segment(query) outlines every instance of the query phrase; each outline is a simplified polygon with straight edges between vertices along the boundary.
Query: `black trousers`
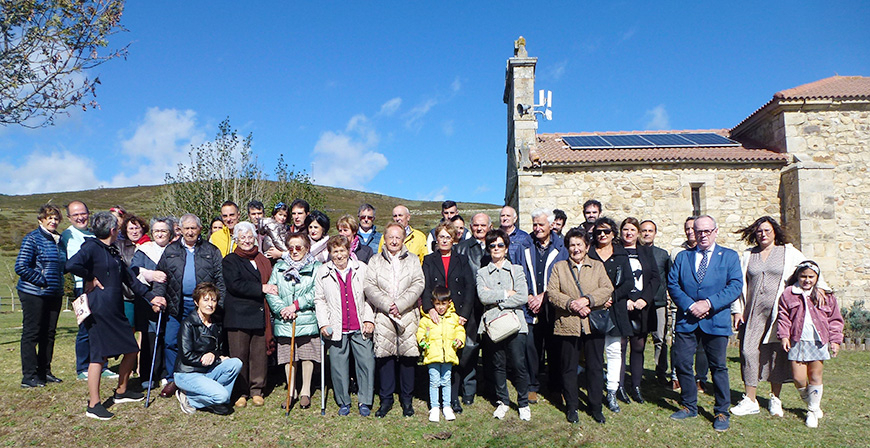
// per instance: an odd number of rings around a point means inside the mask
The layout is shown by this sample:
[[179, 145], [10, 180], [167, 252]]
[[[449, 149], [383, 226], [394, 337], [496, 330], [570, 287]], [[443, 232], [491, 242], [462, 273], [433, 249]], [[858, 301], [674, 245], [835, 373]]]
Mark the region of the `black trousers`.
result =
[[465, 398], [472, 398], [477, 392], [477, 366], [479, 359], [480, 346], [478, 339], [478, 335], [475, 330], [474, 334], [468, 331], [465, 346], [457, 352], [459, 359], [459, 364], [453, 370], [453, 374], [451, 377], [451, 398], [454, 403], [458, 401], [461, 396]]
[[51, 373], [51, 366], [58, 319], [61, 307], [62, 296], [38, 296], [18, 291], [22, 309], [22, 332], [20, 344], [22, 375], [23, 379], [40, 378], [44, 379], [46, 374]]
[[418, 358], [398, 356], [400, 357], [389, 356], [376, 358], [376, 366], [379, 376], [379, 395], [382, 402], [388, 401], [392, 402], [396, 386], [396, 374], [398, 369], [398, 379], [400, 388], [400, 393], [399, 397], [401, 403], [410, 403], [413, 397], [415, 374], [415, 370]]
[[[620, 383], [620, 387], [624, 387], [625, 373], [625, 362], [626, 354], [629, 353], [629, 366], [631, 377], [631, 387], [634, 388], [640, 387], [643, 373], [644, 353], [647, 338], [647, 334], [641, 335], [634, 335], [622, 338], [621, 344], [622, 348], [622, 357]], [[628, 349], [630, 345], [630, 353]]]
[[499, 401], [506, 405], [510, 404], [510, 399], [507, 386], [507, 362], [510, 361], [513, 371], [514, 379], [513, 384], [517, 392], [517, 401], [518, 407], [528, 407], [529, 375], [526, 369], [526, 342], [527, 334], [518, 333], [496, 343], [491, 342], [492, 351], [491, 351], [493, 370], [493, 376], [496, 396]]
[[604, 384], [604, 335], [584, 335], [580, 337], [560, 337], [561, 351], [560, 355], [563, 397], [569, 412], [579, 409], [579, 394], [577, 369], [579, 364], [580, 352], [583, 351], [586, 361], [585, 372], [587, 383], [588, 406], [590, 413], [602, 411], [602, 407]]

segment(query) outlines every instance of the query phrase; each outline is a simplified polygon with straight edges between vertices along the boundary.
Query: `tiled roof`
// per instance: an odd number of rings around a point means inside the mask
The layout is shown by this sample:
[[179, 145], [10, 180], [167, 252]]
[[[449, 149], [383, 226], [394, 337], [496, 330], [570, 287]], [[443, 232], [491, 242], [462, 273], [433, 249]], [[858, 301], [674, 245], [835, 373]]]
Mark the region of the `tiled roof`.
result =
[[775, 99], [784, 99], [788, 100], [801, 99], [824, 98], [870, 98], [870, 77], [856, 76], [838, 76], [840, 75], [827, 78], [778, 92], [774, 96]]
[[539, 134], [534, 152], [529, 153], [534, 164], [551, 165], [586, 165], [600, 163], [629, 162], [666, 163], [681, 162], [700, 162], [775, 163], [787, 163], [789, 159], [788, 155], [747, 143], [743, 143], [739, 146], [719, 147], [678, 147], [623, 149], [571, 149], [560, 138], [565, 136], [612, 135], [623, 134], [674, 134], [691, 132], [696, 133], [715, 133], [729, 138], [728, 129], [712, 129], [714, 130], [602, 132]]

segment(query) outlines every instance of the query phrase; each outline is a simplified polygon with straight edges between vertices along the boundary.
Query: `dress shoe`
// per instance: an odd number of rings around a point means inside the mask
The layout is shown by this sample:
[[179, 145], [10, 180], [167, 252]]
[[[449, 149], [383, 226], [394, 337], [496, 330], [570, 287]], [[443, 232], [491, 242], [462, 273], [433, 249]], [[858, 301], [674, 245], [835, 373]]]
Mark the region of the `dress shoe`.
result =
[[705, 387], [706, 387], [706, 383], [703, 381], [698, 380], [696, 383], [698, 393], [704, 393], [706, 392]]
[[620, 408], [615, 395], [615, 392], [608, 391], [605, 399], [608, 409], [615, 413], [620, 413]]
[[528, 395], [528, 402], [531, 404], [536, 404], [538, 401], [538, 396], [537, 392], [529, 392]]
[[31, 388], [44, 387], [46, 383], [34, 376], [27, 378], [23, 378], [21, 382], [21, 388]]
[[680, 384], [678, 380], [675, 379], [671, 381], [671, 390], [676, 391], [680, 390], [681, 388]]
[[174, 397], [177, 390], [177, 388], [174, 381], [167, 383], [167, 384], [162, 390], [159, 395], [163, 398], [167, 398]]
[[375, 413], [375, 417], [382, 418], [386, 416], [392, 408], [394, 403], [393, 399], [391, 398], [389, 399], [381, 399], [380, 405], [378, 409]]
[[64, 381], [50, 373], [47, 373], [44, 378], [43, 381], [45, 383], [60, 383]]
[[309, 396], [301, 396], [299, 402], [301, 410], [302, 409], [309, 409], [311, 406], [311, 401]]
[[623, 387], [619, 387], [616, 391], [616, 398], [621, 401], [627, 404], [631, 404], [631, 400]]
[[578, 411], [576, 410], [571, 410], [567, 412], [566, 417], [567, 421], [572, 424], [575, 424], [579, 422], [579, 418]]
[[406, 401], [408, 402], [402, 402], [401, 405], [403, 412], [403, 416], [408, 417], [409, 417], [413, 416], [415, 412], [413, 408], [413, 405], [411, 401]]
[[460, 414], [463, 412], [463, 408], [461, 405], [459, 400], [454, 400], [451, 405], [452, 411], [456, 414]]
[[642, 404], [646, 401], [642, 398], [640, 387], [633, 387], [630, 394], [632, 400], [640, 404]]
[[253, 396], [251, 400], [254, 407], [255, 406], [263, 406], [264, 404], [264, 399], [262, 396], [256, 395], [258, 396]]
[[462, 400], [462, 404], [469, 406], [473, 405], [474, 401], [474, 396], [470, 396], [466, 397], [463, 397]]
[[602, 412], [600, 411], [596, 411], [592, 413], [592, 417], [594, 421], [600, 424], [605, 424], [606, 420]]
[[234, 406], [239, 408], [243, 408], [247, 406], [247, 401], [246, 397], [242, 396], [237, 399], [237, 400], [234, 404]]
[[233, 412], [233, 408], [226, 404], [215, 404], [202, 408], [202, 410], [208, 412], [218, 415], [228, 415]]

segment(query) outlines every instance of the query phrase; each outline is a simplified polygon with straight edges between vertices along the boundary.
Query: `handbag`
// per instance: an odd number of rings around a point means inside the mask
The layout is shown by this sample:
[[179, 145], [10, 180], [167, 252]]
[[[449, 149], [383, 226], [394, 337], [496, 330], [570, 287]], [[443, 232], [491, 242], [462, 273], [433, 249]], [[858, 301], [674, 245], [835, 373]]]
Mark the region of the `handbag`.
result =
[[485, 326], [487, 334], [492, 341], [496, 343], [501, 341], [519, 332], [521, 325], [516, 312], [510, 308], [502, 311], [500, 315], [493, 319], [487, 321]]
[[87, 294], [83, 293], [71, 303], [75, 312], [78, 325], [81, 325], [83, 321], [91, 315], [91, 311], [88, 302]]
[[[604, 335], [615, 327], [610, 316], [610, 309], [598, 309], [596, 310], [592, 310], [587, 317], [591, 330], [592, 334], [597, 335]], [[572, 267], [570, 271], [582, 298], [583, 294], [584, 295], [578, 279]]]

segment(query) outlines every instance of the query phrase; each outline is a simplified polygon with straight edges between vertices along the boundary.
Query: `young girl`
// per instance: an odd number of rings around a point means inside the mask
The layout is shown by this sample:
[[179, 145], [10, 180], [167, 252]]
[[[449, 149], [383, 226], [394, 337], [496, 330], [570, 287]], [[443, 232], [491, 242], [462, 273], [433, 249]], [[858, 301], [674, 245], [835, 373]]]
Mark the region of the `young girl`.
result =
[[[430, 382], [430, 401], [429, 422], [439, 422], [442, 411], [446, 421], [456, 420], [451, 405], [451, 366], [459, 363], [456, 350], [463, 346], [466, 336], [464, 328], [459, 322], [459, 317], [454, 308], [450, 295], [449, 289], [441, 285], [434, 287], [432, 295], [433, 306], [439, 315], [439, 322], [435, 323], [428, 313], [421, 313], [422, 317], [416, 335], [418, 343], [424, 349], [424, 359], [423, 364], [428, 366]], [[441, 394], [443, 406], [439, 409], [439, 387]]]
[[777, 326], [777, 335], [792, 364], [794, 383], [802, 398], [807, 404], [806, 426], [813, 428], [818, 427], [818, 421], [823, 415], [820, 405], [823, 389], [822, 381], [823, 361], [837, 356], [843, 337], [844, 321], [834, 294], [817, 288], [820, 270], [816, 263], [808, 260], [799, 264], [787, 283], [792, 286], [786, 288], [780, 299]]

